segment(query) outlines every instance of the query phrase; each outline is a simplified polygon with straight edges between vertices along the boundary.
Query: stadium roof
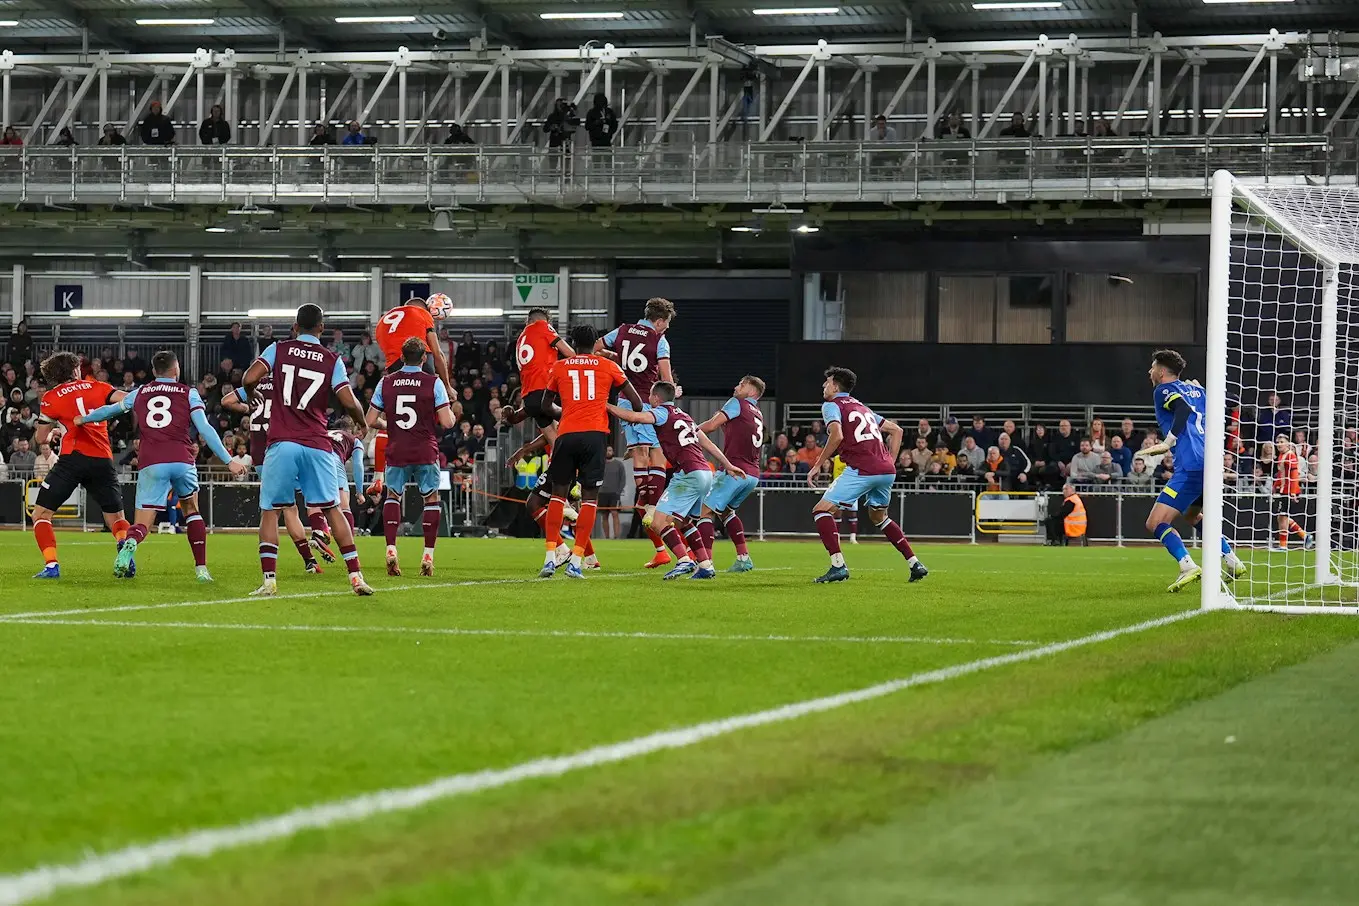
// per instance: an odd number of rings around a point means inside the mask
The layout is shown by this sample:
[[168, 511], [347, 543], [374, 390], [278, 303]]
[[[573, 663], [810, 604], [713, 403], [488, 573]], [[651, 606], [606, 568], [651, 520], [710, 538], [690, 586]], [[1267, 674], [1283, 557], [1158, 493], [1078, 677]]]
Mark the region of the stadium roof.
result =
[[[831, 0], [23, 0], [21, 0], [0, 0], [0, 24], [0, 47], [18, 52], [67, 51], [87, 46], [148, 52], [230, 47], [243, 50], [304, 47], [312, 49], [391, 49], [402, 43], [414, 49], [460, 49], [483, 32], [490, 46], [537, 47], [577, 46], [591, 40], [627, 45], [687, 43], [691, 36], [721, 35], [736, 43], [783, 44], [832, 40], [902, 40], [908, 35], [953, 40], [1077, 35], [1128, 36], [1135, 16], [1140, 35], [1159, 31], [1166, 35], [1231, 34], [1359, 29], [1359, 1], [1343, 0], [1046, 0], [1052, 7], [1039, 9], [977, 9], [974, 0], [894, 0], [838, 6]], [[830, 11], [814, 14], [762, 14], [759, 10], [819, 7]], [[388, 16], [400, 22], [341, 22], [336, 19]], [[613, 14], [608, 18], [559, 18], [591, 13]], [[148, 24], [146, 20], [191, 20], [178, 24]]]

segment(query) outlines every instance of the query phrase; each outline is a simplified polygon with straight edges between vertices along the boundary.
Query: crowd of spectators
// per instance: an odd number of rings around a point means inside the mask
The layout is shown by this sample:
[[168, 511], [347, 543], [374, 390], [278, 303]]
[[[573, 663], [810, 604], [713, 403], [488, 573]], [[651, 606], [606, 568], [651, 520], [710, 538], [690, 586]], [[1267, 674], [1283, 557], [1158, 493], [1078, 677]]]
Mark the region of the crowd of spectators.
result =
[[[1141, 428], [1129, 417], [1111, 430], [1100, 417], [1078, 432], [1070, 419], [1061, 419], [1054, 430], [1038, 423], [1025, 431], [1010, 419], [995, 430], [979, 415], [966, 428], [950, 415], [938, 429], [925, 418], [906, 429], [897, 463], [897, 482], [932, 487], [965, 487], [1004, 491], [1058, 491], [1069, 482], [1082, 491], [1113, 489], [1151, 492], [1165, 485], [1175, 471], [1174, 452], [1140, 457], [1135, 452], [1155, 446], [1161, 439], [1157, 428]], [[1311, 430], [1294, 426], [1292, 416], [1272, 394], [1267, 405], [1256, 411], [1253, 436], [1235, 431], [1228, 440], [1225, 482], [1242, 493], [1271, 493], [1275, 476], [1277, 438], [1283, 434], [1298, 455], [1304, 487], [1318, 481], [1318, 459]], [[822, 421], [814, 420], [806, 427], [792, 426], [777, 434], [768, 448], [761, 480], [771, 486], [804, 482], [828, 438]], [[1359, 429], [1347, 430], [1337, 458], [1337, 473], [1351, 481], [1359, 480]], [[826, 482], [834, 476], [837, 465], [833, 460], [822, 465]]]
[[[454, 427], [440, 434], [441, 464], [457, 477], [469, 477], [474, 460], [496, 434], [501, 411], [519, 382], [498, 341], [481, 342], [468, 331], [455, 338], [446, 329], [440, 333], [453, 381]], [[43, 477], [60, 454], [48, 445], [33, 446], [40, 399], [47, 389], [37, 369], [31, 335], [22, 321], [8, 338], [0, 369], [0, 479]], [[240, 323], [233, 323], [215, 350], [217, 356], [194, 383], [204, 401], [208, 418], [235, 460], [250, 466], [248, 418], [224, 408], [221, 401], [241, 386], [244, 373], [259, 351], [276, 340], [271, 324], [259, 324], [258, 339]], [[338, 327], [327, 331], [322, 341], [345, 362], [355, 394], [367, 408], [386, 367], [383, 356], [369, 331], [347, 331]], [[127, 392], [150, 380], [149, 352], [129, 346], [123, 359], [109, 346], [94, 356], [81, 356], [81, 375], [107, 382]], [[131, 419], [123, 418], [108, 423], [115, 465], [123, 474], [136, 471], [138, 446]], [[203, 444], [198, 452], [200, 468], [218, 479], [227, 475]], [[366, 448], [372, 468], [372, 443]]]

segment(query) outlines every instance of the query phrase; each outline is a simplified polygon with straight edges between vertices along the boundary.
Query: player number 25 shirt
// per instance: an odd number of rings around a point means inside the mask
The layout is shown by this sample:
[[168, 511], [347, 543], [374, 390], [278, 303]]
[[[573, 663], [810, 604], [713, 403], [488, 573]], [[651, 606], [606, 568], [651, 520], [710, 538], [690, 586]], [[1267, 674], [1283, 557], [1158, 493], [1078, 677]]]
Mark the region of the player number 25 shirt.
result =
[[710, 467], [698, 442], [698, 427], [690, 415], [675, 407], [673, 403], [667, 403], [651, 410], [656, 422], [657, 435], [663, 454], [674, 470], [681, 472], [709, 471]]
[[617, 364], [608, 359], [592, 355], [576, 355], [558, 361], [550, 371], [546, 388], [558, 394], [563, 412], [559, 425], [559, 434], [590, 432], [606, 433], [609, 429], [608, 400], [614, 388], [622, 386], [628, 379]]
[[115, 390], [111, 385], [99, 381], [79, 379], [53, 387], [44, 394], [40, 402], [40, 417], [48, 424], [60, 424], [64, 431], [61, 454], [78, 453], [93, 458], [111, 459], [111, 448], [106, 426], [103, 422], [79, 426], [74, 425], [75, 418], [86, 415], [107, 404]]

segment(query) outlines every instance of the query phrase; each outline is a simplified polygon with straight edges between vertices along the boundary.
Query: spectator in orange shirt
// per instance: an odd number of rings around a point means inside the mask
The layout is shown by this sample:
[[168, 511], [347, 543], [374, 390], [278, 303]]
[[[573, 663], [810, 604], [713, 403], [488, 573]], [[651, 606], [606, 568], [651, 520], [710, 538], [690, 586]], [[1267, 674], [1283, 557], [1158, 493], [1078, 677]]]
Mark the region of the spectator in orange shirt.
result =
[[804, 444], [795, 452], [794, 461], [799, 465], [798, 472], [804, 474], [809, 472], [811, 468], [820, 458], [821, 448], [814, 435], [808, 434], [804, 439]]
[[998, 446], [989, 446], [985, 463], [985, 478], [988, 484], [988, 490], [996, 491], [1000, 489], [998, 472], [1003, 462], [1003, 458]]

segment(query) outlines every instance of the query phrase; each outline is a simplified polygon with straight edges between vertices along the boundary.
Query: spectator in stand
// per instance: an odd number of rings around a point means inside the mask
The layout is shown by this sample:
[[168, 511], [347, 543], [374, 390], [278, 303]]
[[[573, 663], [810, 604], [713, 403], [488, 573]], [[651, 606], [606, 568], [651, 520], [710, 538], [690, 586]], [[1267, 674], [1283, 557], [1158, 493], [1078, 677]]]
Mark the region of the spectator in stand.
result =
[[23, 142], [14, 126], [6, 126], [0, 139], [0, 146], [22, 146]]
[[356, 121], [350, 121], [346, 126], [346, 133], [343, 138], [341, 143], [345, 146], [362, 146], [367, 143], [366, 138], [362, 132], [360, 124]]
[[230, 143], [232, 134], [230, 124], [225, 120], [223, 107], [219, 104], [215, 104], [211, 107], [209, 116], [201, 124], [199, 130], [199, 139], [201, 145], [225, 145]]
[[1108, 451], [1112, 460], [1119, 468], [1122, 475], [1126, 476], [1131, 470], [1131, 464], [1133, 457], [1131, 449], [1125, 446], [1123, 438], [1120, 434], [1115, 434], [1110, 437], [1110, 446]]
[[988, 490], [997, 491], [1001, 490], [1000, 477], [1000, 471], [1004, 460], [998, 445], [993, 445], [987, 449], [987, 454], [984, 463], [984, 478], [988, 486]]
[[57, 457], [53, 452], [50, 443], [39, 443], [33, 469], [33, 478], [40, 480], [45, 478], [57, 461]]
[[1068, 471], [1069, 479], [1079, 487], [1095, 484], [1097, 468], [1100, 462], [1100, 456], [1094, 453], [1089, 439], [1084, 438], [1080, 440], [1079, 451], [1071, 460]]
[[1153, 472], [1153, 482], [1159, 486], [1163, 485], [1170, 480], [1174, 473], [1174, 463], [1173, 452], [1166, 452]]
[[352, 364], [352, 350], [350, 345], [345, 342], [343, 331], [342, 329], [337, 328], [332, 330], [332, 338], [330, 343], [327, 348], [335, 354], [347, 365]]
[[785, 463], [789, 461], [792, 456], [796, 451], [791, 449], [791, 444], [788, 434], [782, 432], [775, 437], [772, 447], [771, 455], [779, 457], [781, 463]]
[[970, 483], [975, 481], [978, 473], [974, 468], [970, 459], [960, 451], [956, 458], [956, 465], [952, 473], [954, 478], [960, 482], [965, 483]]
[[1027, 451], [1027, 447], [1015, 421], [1011, 419], [1004, 420], [1001, 433], [1009, 435], [1011, 445], [1018, 447], [1023, 448]]
[[1282, 407], [1281, 397], [1275, 392], [1269, 394], [1266, 406], [1258, 410], [1256, 416], [1256, 437], [1257, 443], [1272, 442], [1279, 433], [1292, 434], [1292, 414], [1290, 410]]
[[917, 439], [923, 439], [926, 445], [926, 449], [933, 450], [937, 439], [937, 433], [932, 428], [928, 419], [922, 418], [918, 421], [916, 428], [905, 438], [904, 443], [914, 446]]
[[231, 382], [233, 373], [236, 368], [236, 363], [230, 358], [224, 358], [220, 363], [214, 375], [219, 389], [225, 384]]
[[30, 449], [30, 441], [24, 437], [15, 441], [14, 449], [9, 458], [10, 477], [16, 479], [22, 479], [26, 480], [33, 477], [34, 466], [36, 461], [36, 455]]
[[316, 147], [330, 145], [334, 145], [336, 142], [325, 123], [314, 123], [311, 135], [308, 142], [309, 146]]
[[799, 474], [807, 474], [810, 470], [811, 466], [815, 464], [820, 457], [821, 449], [814, 436], [807, 434], [804, 439], [803, 444], [796, 453], [794, 459]]
[[273, 328], [272, 324], [266, 323], [258, 325], [258, 347], [261, 351], [274, 344]]
[[1093, 453], [1102, 454], [1106, 449], [1109, 442], [1104, 422], [1099, 418], [1093, 418], [1091, 425], [1089, 435], [1091, 442]]
[[950, 452], [956, 455], [962, 449], [964, 434], [960, 428], [956, 417], [951, 415], [944, 421], [944, 427], [938, 439], [946, 443]]
[[601, 538], [621, 538], [621, 519], [619, 510], [627, 481], [627, 468], [624, 460], [616, 456], [614, 447], [609, 444], [606, 448], [604, 474], [598, 499], [599, 513], [603, 520]]
[[827, 430], [824, 423], [821, 419], [814, 419], [811, 423], [809, 430], [810, 436], [814, 437], [818, 446], [824, 447], [828, 441], [829, 437]]
[[979, 415], [973, 417], [972, 427], [964, 433], [975, 440], [977, 446], [985, 450], [997, 443], [996, 433], [986, 426], [985, 419]]
[[1300, 460], [1304, 461], [1311, 455], [1313, 448], [1310, 442], [1309, 433], [1307, 429], [1303, 428], [1296, 428], [1293, 433], [1292, 441], [1294, 449], [1298, 454]]
[[236, 436], [230, 448], [232, 452], [231, 462], [240, 463], [246, 470], [235, 476], [235, 480], [244, 481], [248, 479], [250, 467], [254, 464], [249, 452], [248, 442], [244, 437]]
[[127, 144], [126, 139], [120, 131], [111, 123], [107, 123], [103, 126], [101, 136], [97, 143], [98, 146], [122, 146]]
[[761, 477], [762, 482], [771, 482], [776, 483], [782, 480], [784, 467], [782, 459], [777, 456], [770, 456], [766, 461], [764, 469], [762, 470]]
[[941, 122], [936, 131], [936, 139], [960, 139], [965, 140], [971, 138], [971, 133], [963, 123], [961, 114], [955, 111], [948, 114], [947, 118]]
[[6, 410], [7, 414], [4, 423], [0, 427], [0, 453], [7, 455], [11, 453], [17, 440], [31, 440], [35, 430], [21, 422], [21, 410], [17, 407], [8, 407]]
[[1308, 456], [1306, 462], [1306, 468], [1303, 474], [1303, 480], [1305, 484], [1315, 484], [1319, 476], [1319, 454], [1316, 452], [1311, 452]]
[[169, 117], [164, 114], [161, 103], [153, 100], [150, 105], [150, 110], [141, 123], [139, 131], [140, 140], [143, 145], [168, 147], [175, 143], [175, 134], [173, 124]]
[[1049, 459], [1049, 435], [1045, 426], [1040, 424], [1034, 427], [1024, 447], [1033, 460], [1030, 475], [1035, 490], [1058, 487], [1062, 482], [1062, 476], [1057, 464]]
[[1020, 447], [1012, 443], [1009, 433], [1001, 433], [997, 446], [1003, 459], [997, 474], [1002, 489], [1008, 491], [1029, 491], [1029, 474], [1032, 467], [1032, 463], [1026, 452]]
[[482, 364], [482, 350], [471, 331], [464, 331], [462, 338], [458, 342], [454, 360], [455, 368], [460, 374], [465, 372], [475, 373], [480, 371]]
[[[1150, 432], [1143, 437], [1141, 449], [1145, 450], [1156, 445], [1157, 441], [1157, 436], [1154, 432]], [[1154, 471], [1155, 467], [1159, 465], [1161, 457], [1157, 455], [1146, 457], [1134, 457], [1146, 459], [1149, 469]]]
[[372, 361], [379, 367], [385, 367], [384, 357], [379, 346], [374, 341], [370, 331], [365, 331], [361, 334], [360, 342], [352, 348], [353, 364], [355, 369], [361, 368], [365, 362]]
[[1059, 423], [1056, 435], [1051, 438], [1048, 445], [1047, 460], [1057, 465], [1060, 476], [1064, 479], [1069, 476], [1071, 459], [1079, 452], [1079, 441], [1073, 432], [1071, 423], [1069, 419], [1061, 419]]
[[456, 122], [450, 122], [448, 128], [448, 132], [443, 142], [444, 145], [471, 145], [475, 144], [475, 140], [466, 132], [462, 125]]
[[548, 134], [548, 148], [555, 149], [570, 145], [575, 129], [580, 126], [580, 118], [576, 115], [574, 105], [569, 103], [566, 98], [559, 97], [555, 100], [553, 109], [543, 123], [541, 129]]
[[965, 459], [968, 464], [968, 470], [975, 475], [981, 475], [986, 458], [986, 451], [978, 445], [974, 437], [968, 435], [964, 440], [962, 448], [957, 457], [960, 470]]
[[1009, 124], [999, 132], [1000, 137], [1015, 138], [1028, 138], [1031, 134], [1026, 124], [1024, 113], [1016, 112], [1012, 114]]
[[1138, 431], [1136, 425], [1132, 423], [1132, 418], [1124, 418], [1123, 423], [1118, 431], [1118, 436], [1123, 437], [1123, 446], [1128, 448], [1128, 450], [1142, 450], [1142, 432]]
[[33, 342], [25, 321], [20, 320], [13, 329], [8, 341], [6, 353], [8, 361], [17, 366], [22, 366], [33, 358]]
[[947, 445], [941, 438], [937, 441], [934, 453], [930, 459], [929, 472], [930, 477], [950, 477], [957, 467], [957, 458], [949, 449]]
[[922, 435], [916, 434], [913, 447], [909, 452], [909, 476], [911, 480], [920, 481], [928, 473], [933, 454], [930, 448], [928, 435]]
[[485, 431], [481, 424], [473, 424], [471, 428], [471, 435], [465, 438], [461, 446], [466, 452], [469, 457], [474, 457], [482, 454], [485, 449]]
[[1236, 486], [1238, 479], [1238, 475], [1236, 471], [1237, 463], [1234, 455], [1229, 452], [1224, 452], [1224, 469], [1223, 480], [1225, 485]]
[[[255, 354], [254, 346], [249, 335], [244, 332], [242, 322], [233, 322], [223, 340], [220, 349], [219, 358], [225, 360], [229, 359], [233, 364], [254, 362]], [[130, 363], [124, 363], [131, 371]]]
[[376, 389], [383, 376], [382, 372], [372, 360], [365, 362], [362, 368], [357, 371], [358, 385], [358, 390], [372, 392]]
[[1137, 456], [1133, 461], [1133, 466], [1131, 471], [1128, 475], [1125, 482], [1129, 487], [1135, 490], [1149, 490], [1153, 484], [1153, 476], [1147, 469], [1146, 459]]
[[873, 118], [868, 134], [868, 142], [894, 142], [898, 140], [897, 130], [889, 124], [885, 115], [879, 114]]
[[1095, 471], [1096, 482], [1097, 486], [1110, 486], [1117, 485], [1124, 476], [1120, 466], [1114, 462], [1110, 451], [1107, 450], [1100, 454], [1100, 462]]

